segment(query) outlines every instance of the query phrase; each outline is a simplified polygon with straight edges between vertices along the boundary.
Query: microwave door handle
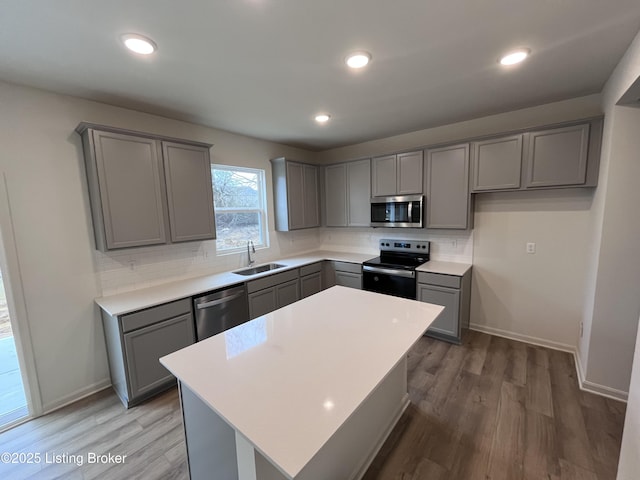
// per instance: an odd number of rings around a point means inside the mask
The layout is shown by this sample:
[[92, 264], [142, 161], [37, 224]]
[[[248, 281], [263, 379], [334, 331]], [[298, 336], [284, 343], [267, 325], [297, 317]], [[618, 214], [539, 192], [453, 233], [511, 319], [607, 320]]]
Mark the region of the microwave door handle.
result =
[[414, 202], [410, 201], [408, 203], [408, 217], [407, 222], [412, 222], [413, 217], [412, 215], [412, 211], [413, 203]]

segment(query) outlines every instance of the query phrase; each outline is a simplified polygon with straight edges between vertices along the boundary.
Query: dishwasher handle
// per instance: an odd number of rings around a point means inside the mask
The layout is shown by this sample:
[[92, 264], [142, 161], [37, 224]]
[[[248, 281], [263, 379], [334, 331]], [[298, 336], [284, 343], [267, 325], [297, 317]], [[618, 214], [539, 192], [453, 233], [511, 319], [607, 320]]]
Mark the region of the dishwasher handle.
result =
[[232, 295], [223, 297], [219, 299], [207, 302], [196, 304], [196, 309], [200, 310], [208, 308], [228, 302], [240, 297], [244, 295], [244, 292], [243, 292]]

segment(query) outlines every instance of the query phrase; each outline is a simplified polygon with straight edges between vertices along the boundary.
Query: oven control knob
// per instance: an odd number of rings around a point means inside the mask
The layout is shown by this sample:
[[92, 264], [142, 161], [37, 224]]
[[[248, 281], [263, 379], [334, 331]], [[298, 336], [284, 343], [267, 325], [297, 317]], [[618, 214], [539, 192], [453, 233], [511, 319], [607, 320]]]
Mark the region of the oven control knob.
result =
[[379, 281], [379, 277], [378, 276], [374, 276], [373, 279], [374, 282], [378, 282]]

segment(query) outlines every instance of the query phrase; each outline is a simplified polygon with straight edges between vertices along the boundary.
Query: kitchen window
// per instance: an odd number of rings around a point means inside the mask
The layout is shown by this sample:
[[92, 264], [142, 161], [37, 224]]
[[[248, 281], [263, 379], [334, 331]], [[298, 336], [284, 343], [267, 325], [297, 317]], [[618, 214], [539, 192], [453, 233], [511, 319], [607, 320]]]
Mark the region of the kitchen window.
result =
[[216, 247], [218, 253], [229, 253], [245, 249], [248, 241], [253, 241], [255, 247], [268, 247], [268, 241], [266, 203], [265, 170], [223, 165], [211, 165], [216, 226]]

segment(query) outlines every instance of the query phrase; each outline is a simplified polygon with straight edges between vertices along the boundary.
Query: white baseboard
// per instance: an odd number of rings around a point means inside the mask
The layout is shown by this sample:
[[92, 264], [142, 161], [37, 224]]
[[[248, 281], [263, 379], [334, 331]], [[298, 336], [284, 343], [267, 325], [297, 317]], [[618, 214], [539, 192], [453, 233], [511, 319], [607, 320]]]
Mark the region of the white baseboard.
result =
[[111, 386], [111, 382], [110, 378], [107, 378], [86, 387], [85, 387], [54, 401], [43, 405], [43, 411], [42, 415], [45, 415], [62, 408], [101, 391]]
[[576, 350], [574, 356], [578, 380], [581, 389], [585, 391], [616, 400], [621, 401], [626, 403], [628, 399], [628, 393], [620, 390], [605, 386], [586, 380], [584, 369], [581, 362], [580, 356]]
[[475, 324], [470, 324], [469, 328], [473, 330], [530, 344], [549, 348], [569, 353], [573, 355], [575, 364], [577, 377], [580, 389], [595, 394], [623, 402], [627, 402], [628, 392], [626, 392], [602, 385], [586, 380], [583, 367], [580, 360], [576, 347], [570, 345], [508, 331], [483, 325]]
[[469, 329], [497, 336], [530, 344], [549, 348], [570, 353], [575, 355], [575, 347], [571, 345], [565, 344], [544, 339], [521, 334], [483, 325], [475, 324], [470, 324]]

